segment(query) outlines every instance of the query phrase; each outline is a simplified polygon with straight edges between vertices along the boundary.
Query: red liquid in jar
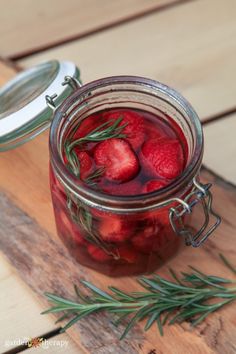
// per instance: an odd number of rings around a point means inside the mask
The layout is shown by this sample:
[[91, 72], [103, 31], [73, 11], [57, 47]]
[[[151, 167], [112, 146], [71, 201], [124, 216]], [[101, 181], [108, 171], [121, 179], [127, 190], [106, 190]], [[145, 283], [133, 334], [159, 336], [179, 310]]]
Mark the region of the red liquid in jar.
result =
[[[71, 142], [85, 137], [98, 127], [105, 123], [99, 130], [108, 128], [119, 119], [121, 120], [119, 124], [121, 137], [116, 137], [102, 141], [81, 143], [73, 148], [73, 153], [79, 161], [80, 169], [78, 181], [90, 188], [109, 195], [123, 196], [145, 194], [161, 189], [168, 185], [180, 175], [185, 167], [187, 159], [187, 144], [183, 134], [173, 120], [163, 115], [159, 117], [145, 111], [129, 109], [115, 109], [98, 112], [88, 117], [82, 122], [69, 138]], [[177, 252], [181, 242], [180, 237], [175, 235], [169, 223], [169, 206], [147, 212], [128, 214], [117, 214], [78, 205], [73, 198], [68, 198], [63, 187], [56, 178], [51, 169], [51, 187], [57, 227], [59, 235], [71, 253], [80, 263], [103, 273], [113, 276], [119, 276], [152, 272]], [[66, 154], [64, 163], [70, 168]]]

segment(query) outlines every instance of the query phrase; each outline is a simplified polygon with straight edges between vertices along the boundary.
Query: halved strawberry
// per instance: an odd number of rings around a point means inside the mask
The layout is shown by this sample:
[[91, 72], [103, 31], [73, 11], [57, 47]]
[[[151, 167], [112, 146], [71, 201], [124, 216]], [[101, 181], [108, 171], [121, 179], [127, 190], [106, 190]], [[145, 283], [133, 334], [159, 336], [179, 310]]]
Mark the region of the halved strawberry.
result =
[[141, 155], [142, 163], [144, 167], [151, 175], [168, 179], [173, 179], [180, 175], [183, 170], [184, 166], [184, 156], [182, 147], [180, 143], [177, 139], [172, 139], [164, 137], [160, 137], [162, 138], [153, 139], [145, 142], [142, 147], [141, 151]]
[[102, 142], [97, 145], [94, 152], [94, 156], [95, 162], [98, 167], [105, 167], [104, 176], [108, 179], [112, 181], [124, 182], [129, 180], [135, 177], [139, 170], [139, 162], [137, 157], [128, 143], [121, 139], [113, 138]]
[[161, 231], [161, 227], [159, 223], [155, 220], [148, 219], [146, 225], [144, 223], [143, 228], [143, 230], [132, 238], [132, 243], [134, 247], [138, 250], [143, 253], [150, 253], [157, 250], [158, 248], [159, 239], [159, 235]]
[[155, 125], [156, 124], [150, 121], [146, 121], [145, 124], [145, 131], [146, 139], [144, 140], [148, 141], [147, 140], [159, 138], [165, 136], [165, 134], [163, 130]]
[[101, 263], [108, 262], [106, 261], [112, 260], [112, 257], [108, 255], [105, 251], [97, 246], [90, 244], [87, 249], [88, 252], [91, 257], [95, 260]]
[[76, 147], [75, 150], [75, 151], [79, 161], [80, 169], [80, 178], [83, 180], [89, 175], [92, 169], [92, 161], [90, 157], [87, 152], [83, 151], [79, 151]]
[[88, 242], [87, 241], [83, 236], [78, 226], [73, 223], [66, 214], [65, 212], [61, 211], [60, 212], [57, 219], [58, 220], [59, 228], [62, 234], [68, 238], [72, 238], [77, 244], [86, 246]]
[[141, 194], [142, 189], [141, 184], [140, 182], [131, 180], [133, 181], [131, 181], [128, 182], [120, 184], [108, 184], [102, 187], [103, 191], [111, 195], [124, 196], [136, 195]]
[[84, 119], [80, 124], [77, 130], [73, 136], [73, 140], [76, 140], [87, 135], [90, 132], [95, 129], [96, 129], [97, 126], [101, 125], [104, 121], [104, 120], [100, 114], [94, 114]]
[[147, 182], [143, 187], [143, 188], [142, 192], [144, 193], [148, 193], [159, 190], [159, 189], [163, 188], [170, 183], [165, 180], [151, 180]]
[[107, 242], [121, 243], [125, 241], [132, 235], [134, 231], [132, 229], [131, 225], [117, 216], [113, 216], [113, 217], [109, 216], [111, 217], [105, 217], [101, 219], [98, 229], [100, 235], [103, 240]]
[[116, 119], [122, 118], [122, 122], [118, 125], [123, 126], [125, 123], [126, 125], [122, 131], [122, 135], [123, 134], [127, 135], [126, 139], [132, 146], [135, 150], [139, 147], [141, 146], [144, 141], [145, 135], [144, 120], [142, 116], [136, 112], [131, 110], [116, 110], [118, 111], [109, 112], [105, 112], [103, 116], [110, 120], [111, 119], [118, 120]]

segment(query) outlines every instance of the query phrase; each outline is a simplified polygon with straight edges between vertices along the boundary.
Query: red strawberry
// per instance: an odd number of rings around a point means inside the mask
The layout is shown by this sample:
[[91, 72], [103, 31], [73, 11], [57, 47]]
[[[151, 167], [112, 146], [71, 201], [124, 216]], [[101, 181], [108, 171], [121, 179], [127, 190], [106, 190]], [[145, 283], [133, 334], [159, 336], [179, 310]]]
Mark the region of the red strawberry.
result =
[[104, 241], [109, 242], [121, 243], [127, 240], [133, 232], [132, 233], [132, 229], [130, 226], [126, 221], [121, 219], [121, 218], [113, 216], [112, 217], [110, 216], [111, 217], [102, 218], [100, 222], [99, 229], [99, 233], [101, 237]]
[[92, 244], [90, 244], [87, 249], [90, 256], [95, 260], [101, 263], [107, 262], [108, 261], [112, 259], [105, 251], [98, 247]]
[[153, 139], [145, 142], [142, 147], [141, 152], [141, 156], [144, 167], [146, 169], [154, 176], [170, 179], [176, 178], [183, 171], [184, 163], [184, 158], [183, 151], [181, 145], [177, 139], [172, 139], [163, 137], [161, 138]]
[[139, 163], [137, 158], [135, 154], [129, 144], [125, 141], [121, 139], [112, 138], [102, 142], [97, 145], [94, 152], [94, 158], [96, 163], [98, 167], [105, 167], [104, 176], [108, 179], [112, 181], [116, 181], [123, 182], [127, 181], [133, 178], [138, 173], [139, 169]]
[[116, 120], [120, 118], [122, 118], [122, 122], [118, 125], [121, 126], [125, 124], [127, 124], [125, 128], [122, 130], [122, 134], [126, 134], [127, 136], [126, 140], [130, 143], [135, 150], [139, 147], [141, 146], [144, 141], [145, 135], [144, 120], [142, 116], [136, 112], [135, 111], [127, 110], [117, 110], [119, 111], [107, 112], [103, 115], [108, 119], [112, 119]]
[[136, 195], [141, 193], [141, 186], [140, 182], [131, 180], [133, 181], [131, 181], [128, 182], [120, 184], [108, 184], [103, 187], [103, 191], [111, 195], [118, 195], [125, 196], [132, 195]]
[[159, 241], [159, 234], [161, 229], [160, 225], [155, 221], [157, 220], [148, 220], [147, 224], [144, 227], [142, 231], [132, 238], [132, 243], [136, 249], [142, 252], [143, 253], [149, 253], [157, 250]]
[[168, 181], [162, 180], [151, 180], [147, 182], [143, 187], [143, 188], [142, 192], [144, 193], [148, 193], [159, 190], [159, 189], [163, 188], [170, 183], [166, 182]]
[[62, 210], [59, 214], [58, 218], [59, 228], [63, 235], [65, 235], [68, 239], [69, 237], [73, 238], [74, 241], [80, 245], [86, 245], [87, 243], [86, 239], [83, 236], [77, 225], [76, 226]]
[[90, 157], [87, 152], [83, 151], [78, 151], [76, 148], [75, 151], [78, 158], [80, 166], [80, 176], [82, 180], [86, 178], [88, 176], [92, 169], [92, 161]]
[[136, 251], [132, 248], [129, 246], [122, 246], [118, 248], [118, 252], [120, 256], [120, 259], [126, 261], [128, 263], [136, 263], [138, 260], [138, 256], [137, 251]]
[[159, 127], [157, 128], [154, 123], [150, 121], [146, 121], [145, 124], [146, 139], [144, 140], [148, 141], [147, 140], [159, 138], [164, 136], [165, 134]]
[[73, 237], [74, 235], [74, 240], [78, 245], [82, 245], [84, 246], [88, 244], [88, 242], [83, 236], [77, 228], [76, 232], [74, 232]]
[[73, 137], [73, 140], [86, 136], [88, 133], [95, 129], [96, 129], [97, 126], [101, 125], [104, 121], [101, 115], [98, 115], [94, 114], [84, 119], [80, 124], [78, 128]]

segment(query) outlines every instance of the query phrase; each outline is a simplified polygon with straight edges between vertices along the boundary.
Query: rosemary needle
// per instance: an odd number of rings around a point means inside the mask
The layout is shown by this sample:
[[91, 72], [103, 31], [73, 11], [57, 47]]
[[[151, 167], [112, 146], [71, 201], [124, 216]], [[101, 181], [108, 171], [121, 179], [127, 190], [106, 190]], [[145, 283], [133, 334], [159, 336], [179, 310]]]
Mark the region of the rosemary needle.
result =
[[[155, 323], [161, 335], [163, 335], [163, 327], [166, 323], [173, 324], [177, 322], [190, 321], [193, 327], [201, 322], [210, 314], [228, 304], [236, 300], [236, 288], [231, 280], [211, 275], [207, 275], [190, 266], [190, 273], [182, 273], [182, 278], [180, 279], [173, 270], [170, 270], [173, 280], [168, 280], [155, 274], [149, 277], [140, 277], [138, 280], [144, 291], [127, 293], [114, 287], [109, 287], [109, 293], [98, 288], [90, 282], [82, 280], [81, 282], [83, 288], [89, 291], [89, 295], [85, 294], [83, 290], [75, 286], [75, 291], [79, 301], [71, 301], [50, 293], [45, 294], [46, 298], [54, 305], [42, 314], [62, 312], [61, 320], [71, 316], [71, 320], [61, 330], [65, 330], [81, 319], [93, 313], [106, 312], [115, 316], [113, 323], [117, 325], [123, 322], [126, 327], [120, 339], [124, 338], [132, 327], [142, 320], [145, 320], [144, 327], [145, 331], [152, 327]], [[220, 255], [220, 258], [224, 260], [224, 264], [235, 273], [236, 270], [224, 256]]]
[[[80, 175], [80, 165], [76, 154], [74, 150], [75, 147], [82, 147], [85, 143], [92, 142], [100, 142], [108, 139], [115, 138], [126, 138], [126, 134], [122, 134], [122, 130], [126, 127], [127, 124], [119, 125], [122, 121], [122, 116], [115, 120], [111, 119], [104, 123], [100, 125], [96, 128], [87, 133], [88, 134], [73, 141], [70, 140], [73, 138], [73, 134], [66, 142], [64, 148], [66, 158], [67, 162], [67, 166], [79, 179]], [[76, 130], [73, 130], [74, 134], [79, 127], [79, 125]]]

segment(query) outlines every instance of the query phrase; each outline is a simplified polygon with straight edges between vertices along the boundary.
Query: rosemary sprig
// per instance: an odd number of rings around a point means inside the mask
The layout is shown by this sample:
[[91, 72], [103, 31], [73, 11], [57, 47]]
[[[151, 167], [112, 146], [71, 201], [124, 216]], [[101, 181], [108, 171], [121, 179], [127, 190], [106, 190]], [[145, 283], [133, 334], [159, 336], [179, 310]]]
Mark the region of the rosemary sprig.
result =
[[85, 183], [91, 186], [96, 186], [97, 182], [99, 179], [104, 173], [105, 169], [104, 167], [99, 167], [101, 168], [98, 168], [93, 172], [85, 179]]
[[[69, 137], [64, 147], [66, 158], [68, 162], [67, 166], [78, 178], [80, 175], [80, 167], [78, 159], [74, 150], [72, 150], [76, 147], [81, 146], [86, 143], [91, 142], [98, 142], [113, 138], [126, 138], [126, 134], [122, 134], [122, 131], [127, 124], [120, 125], [123, 118], [121, 117], [116, 120], [112, 119], [100, 125], [84, 136], [72, 141], [73, 135]], [[74, 128], [73, 132], [74, 134], [76, 130]], [[79, 129], [79, 126], [75, 128]]]
[[[50, 293], [45, 294], [49, 301], [53, 303], [53, 307], [50, 308], [42, 314], [49, 313], [63, 312], [63, 319], [69, 315], [73, 318], [61, 329], [64, 331], [82, 318], [94, 313], [105, 312], [115, 315], [117, 317], [113, 323], [118, 326], [121, 322], [126, 323], [126, 327], [120, 339], [125, 337], [131, 328], [141, 320], [145, 320], [144, 330], [146, 331], [155, 323], [161, 335], [163, 334], [163, 326], [167, 323], [172, 324], [190, 320], [193, 327], [201, 322], [210, 314], [228, 304], [236, 299], [236, 287], [227, 285], [234, 283], [231, 280], [211, 275], [207, 275], [190, 266], [191, 273], [182, 273], [182, 278], [181, 280], [171, 268], [170, 273], [174, 280], [172, 281], [155, 274], [150, 277], [140, 277], [138, 281], [145, 291], [127, 293], [114, 287], [109, 287], [110, 292], [105, 292], [89, 282], [81, 279], [81, 283], [91, 294], [86, 296], [83, 291], [75, 286], [75, 291], [78, 298], [78, 302], [71, 301]], [[224, 262], [226, 266], [235, 272], [235, 268], [228, 262]]]
[[98, 142], [113, 138], [124, 138], [127, 136], [124, 134], [122, 134], [122, 131], [127, 124], [127, 123], [120, 126], [119, 125], [123, 119], [122, 116], [115, 120], [111, 119], [104, 123], [99, 126], [90, 132], [85, 136], [75, 140], [68, 145], [68, 149], [70, 150], [77, 146], [87, 142]]
[[104, 250], [107, 254], [111, 256], [115, 259], [119, 259], [119, 254], [117, 250], [114, 246], [110, 245], [103, 241], [96, 231], [93, 226], [93, 218], [88, 208], [84, 205], [78, 200], [75, 202], [70, 193], [67, 191], [67, 208], [71, 218], [73, 221], [75, 223], [82, 227], [85, 232], [84, 234], [84, 238], [91, 243], [96, 245]]

